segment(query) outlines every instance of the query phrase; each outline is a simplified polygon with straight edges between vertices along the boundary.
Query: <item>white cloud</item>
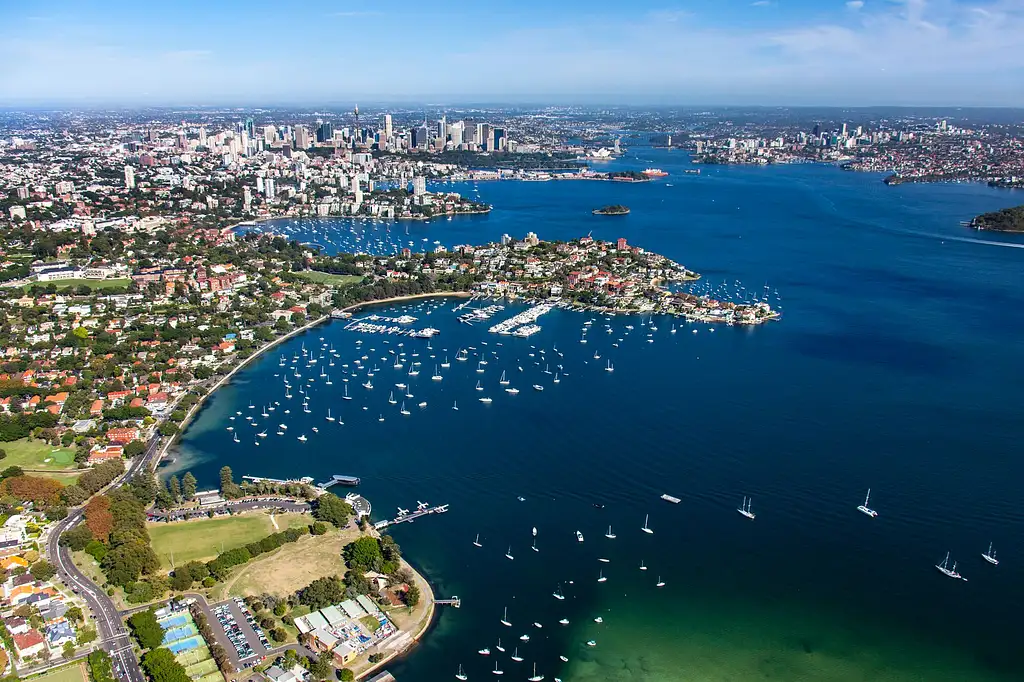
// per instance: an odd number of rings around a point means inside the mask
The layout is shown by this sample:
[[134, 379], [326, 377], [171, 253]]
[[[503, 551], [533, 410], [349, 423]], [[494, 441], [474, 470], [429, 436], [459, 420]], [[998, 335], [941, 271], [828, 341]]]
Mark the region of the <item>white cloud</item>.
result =
[[750, 4], [751, 6], [758, 7], [762, 7], [769, 6], [773, 4], [770, 0], [756, 0]]
[[852, 10], [861, 10], [864, 6], [864, 0], [848, 0], [845, 4], [846, 7]]

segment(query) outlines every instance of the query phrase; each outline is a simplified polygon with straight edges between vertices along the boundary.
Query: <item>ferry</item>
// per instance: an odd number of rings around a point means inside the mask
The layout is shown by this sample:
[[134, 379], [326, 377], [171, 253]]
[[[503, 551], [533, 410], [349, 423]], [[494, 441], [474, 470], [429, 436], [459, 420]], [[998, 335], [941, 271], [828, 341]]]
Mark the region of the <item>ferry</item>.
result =
[[681, 499], [677, 497], [670, 495], [666, 494], [662, 494], [660, 498], [671, 503], [676, 504], [680, 503]]
[[649, 177], [664, 177], [670, 175], [661, 169], [657, 168], [648, 168], [644, 170], [643, 169], [642, 174]]

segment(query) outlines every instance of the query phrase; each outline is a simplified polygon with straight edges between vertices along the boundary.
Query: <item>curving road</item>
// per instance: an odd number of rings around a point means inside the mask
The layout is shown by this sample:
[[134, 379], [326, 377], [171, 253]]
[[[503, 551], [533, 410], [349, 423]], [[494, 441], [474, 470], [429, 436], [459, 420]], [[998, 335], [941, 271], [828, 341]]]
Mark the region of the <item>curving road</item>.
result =
[[[85, 601], [94, 615], [99, 639], [99, 645], [111, 655], [116, 675], [127, 682], [145, 682], [146, 678], [134, 654], [130, 637], [113, 602], [104, 591], [83, 574], [74, 564], [67, 548], [59, 545], [59, 539], [62, 533], [73, 527], [83, 519], [84, 507], [71, 509], [66, 518], [52, 525], [45, 542], [45, 553], [62, 581]], [[160, 438], [155, 437], [150, 440], [144, 453], [132, 459], [124, 474], [107, 486], [106, 490], [122, 486], [145, 467], [149, 467], [158, 450]]]

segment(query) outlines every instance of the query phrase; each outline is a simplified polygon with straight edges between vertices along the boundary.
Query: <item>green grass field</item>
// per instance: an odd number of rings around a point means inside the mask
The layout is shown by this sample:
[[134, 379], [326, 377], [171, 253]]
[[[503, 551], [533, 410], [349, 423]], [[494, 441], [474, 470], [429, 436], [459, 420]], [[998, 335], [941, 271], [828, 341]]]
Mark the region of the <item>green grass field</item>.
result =
[[0, 448], [7, 452], [7, 457], [0, 462], [1, 467], [18, 466], [24, 469], [35, 469], [51, 471], [74, 470], [76, 466], [74, 462], [74, 451], [66, 448], [55, 448], [40, 440], [20, 439], [15, 441], [0, 443]]
[[48, 286], [52, 284], [59, 290], [64, 290], [71, 287], [77, 287], [83, 285], [88, 286], [94, 291], [120, 287], [127, 288], [131, 283], [130, 278], [117, 278], [113, 279], [100, 280], [86, 279], [73, 279], [61, 280], [53, 282], [33, 282], [22, 289], [26, 291], [33, 286]]
[[292, 513], [275, 516], [279, 528], [275, 529], [268, 514], [259, 511], [240, 515], [171, 523], [155, 523], [148, 526], [152, 547], [165, 568], [171, 568], [171, 555], [176, 566], [194, 560], [203, 561], [212, 559], [222, 552], [260, 540], [269, 535], [289, 527], [309, 525], [313, 520], [307, 515]]
[[358, 283], [363, 279], [363, 276], [351, 275], [333, 274], [316, 271], [303, 271], [294, 273], [294, 274], [303, 279], [310, 282], [335, 286], [341, 286]]
[[32, 678], [33, 682], [87, 682], [87, 681], [80, 664], [75, 664], [53, 671], [49, 672], [39, 677]]

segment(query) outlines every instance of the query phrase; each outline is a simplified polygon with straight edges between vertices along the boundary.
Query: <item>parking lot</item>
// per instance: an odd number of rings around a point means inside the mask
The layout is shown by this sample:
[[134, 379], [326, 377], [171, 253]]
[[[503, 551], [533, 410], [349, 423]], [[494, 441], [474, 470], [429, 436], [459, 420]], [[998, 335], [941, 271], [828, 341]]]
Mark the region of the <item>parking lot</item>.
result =
[[230, 656], [238, 661], [239, 667], [246, 667], [252, 664], [270, 648], [270, 644], [251, 612], [239, 597], [213, 606], [212, 610], [213, 616], [219, 624], [230, 646], [228, 650]]

